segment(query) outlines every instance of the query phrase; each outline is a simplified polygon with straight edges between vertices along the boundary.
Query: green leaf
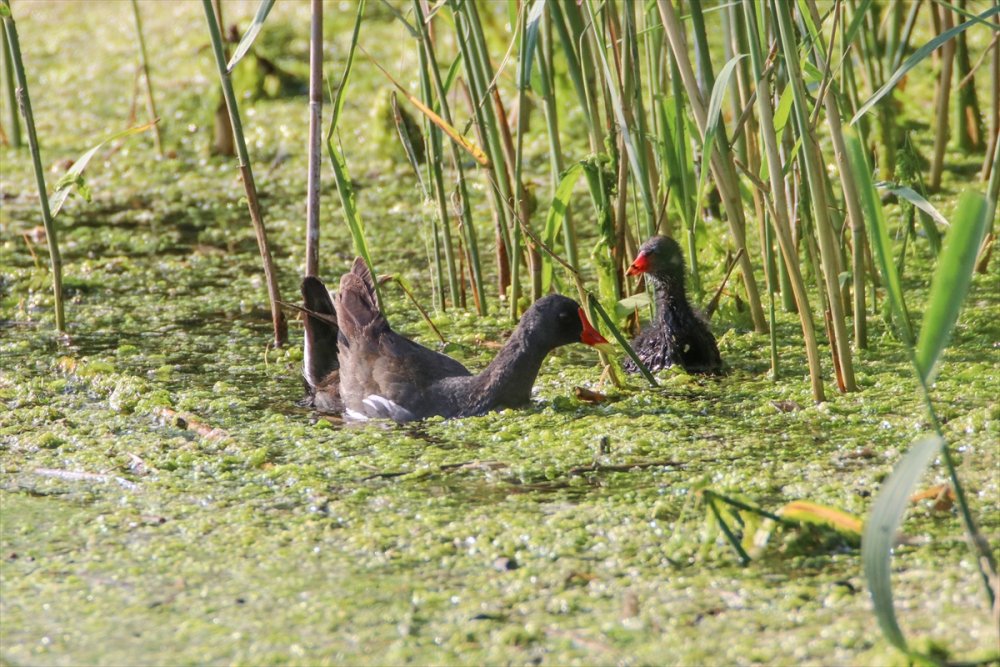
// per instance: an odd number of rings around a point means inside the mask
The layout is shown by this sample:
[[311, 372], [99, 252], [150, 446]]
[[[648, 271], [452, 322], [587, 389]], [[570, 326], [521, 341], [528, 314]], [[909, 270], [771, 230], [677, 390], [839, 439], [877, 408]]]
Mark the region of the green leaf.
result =
[[652, 301], [648, 292], [643, 291], [618, 301], [615, 305], [615, 313], [618, 318], [623, 318], [633, 314], [636, 309], [642, 309], [648, 307]]
[[237, 64], [245, 57], [263, 26], [265, 20], [274, 4], [275, 0], [261, 0], [252, 23], [242, 38], [226, 68], [227, 73], [231, 73]]
[[737, 64], [749, 54], [741, 54], [735, 56], [726, 63], [720, 71], [712, 90], [706, 122], [706, 130], [703, 145], [703, 154], [697, 193], [697, 205], [695, 210], [700, 210], [705, 180], [710, 164], [712, 152], [721, 121], [721, 111], [724, 95], [729, 86], [729, 82]]
[[[585, 163], [579, 161], [564, 172], [554, 195], [548, 211], [542, 239], [547, 248], [553, 248], [566, 216], [570, 197], [580, 174], [585, 169]], [[553, 275], [553, 259], [546, 253], [541, 253], [542, 267], [542, 292], [547, 294], [551, 286]]]
[[910, 188], [905, 186], [901, 186], [885, 182], [881, 182], [874, 184], [877, 188], [886, 190], [904, 199], [927, 214], [939, 224], [946, 227], [950, 226], [950, 224], [939, 211], [922, 196], [918, 193]]
[[142, 132], [152, 127], [157, 123], [158, 119], [143, 125], [130, 128], [107, 137], [77, 158], [71, 167], [57, 182], [55, 191], [50, 199], [51, 217], [55, 218], [72, 191], [75, 189], [86, 201], [90, 202], [90, 189], [86, 186], [82, 173], [99, 149], [106, 144], [117, 139]]
[[524, 62], [520, 72], [519, 83], [519, 89], [524, 90], [530, 88], [531, 73], [534, 56], [538, 41], [540, 23], [545, 9], [546, 0], [535, 0], [527, 17], [526, 30], [524, 37]]
[[5, 0], [0, 4], [0, 18], [11, 18], [12, 14], [11, 10], [9, 6]]
[[954, 224], [945, 238], [945, 243], [932, 282], [929, 300], [916, 349], [916, 362], [918, 371], [925, 383], [931, 382], [935, 365], [949, 338], [970, 285], [979, 246], [988, 226], [985, 197], [977, 193], [967, 192], [961, 198], [954, 219]]
[[775, 134], [780, 136], [788, 120], [794, 99], [792, 92], [792, 86], [788, 85], [783, 91], [778, 105], [775, 110], [773, 118], [774, 124]]
[[845, 47], [853, 42], [862, 24], [863, 20], [873, 1], [874, 0], [862, 0], [854, 13], [850, 24], [844, 35], [843, 43]]
[[982, 22], [1000, 12], [1000, 4], [980, 14], [976, 18], [961, 24], [939, 35], [925, 44], [910, 56], [868, 100], [860, 107], [855, 115], [851, 120], [850, 124], [854, 124], [878, 102], [891, 91], [907, 72], [926, 58], [941, 45], [960, 34], [976, 23]]
[[844, 135], [850, 166], [857, 179], [862, 206], [864, 211], [871, 244], [888, 293], [889, 300], [904, 341], [909, 346], [913, 345], [914, 336], [907, 312], [897, 267], [892, 258], [892, 250], [881, 201], [873, 183], [872, 173], [864, 154], [864, 150], [856, 132], [847, 129]]
[[864, 573], [878, 622], [886, 639], [902, 651], [908, 651], [906, 640], [896, 618], [890, 581], [892, 548], [914, 485], [931, 461], [941, 450], [944, 441], [934, 434], [914, 444], [898, 464], [884, 484], [874, 502], [863, 532], [861, 553]]

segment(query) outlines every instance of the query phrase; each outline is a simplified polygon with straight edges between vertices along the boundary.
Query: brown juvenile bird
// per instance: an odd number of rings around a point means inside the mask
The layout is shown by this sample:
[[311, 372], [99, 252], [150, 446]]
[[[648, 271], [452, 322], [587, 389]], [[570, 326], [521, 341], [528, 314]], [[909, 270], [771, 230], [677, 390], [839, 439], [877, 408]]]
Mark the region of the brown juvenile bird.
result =
[[[646, 274], [654, 288], [656, 316], [631, 343], [642, 362], [653, 372], [678, 364], [691, 373], [720, 373], [723, 366], [717, 344], [705, 321], [694, 312], [687, 299], [685, 289], [685, 263], [680, 247], [673, 239], [663, 236], [653, 236], [642, 245], [636, 258], [627, 271], [627, 275]], [[627, 358], [622, 366], [627, 372], [635, 373], [639, 370], [631, 359]]]

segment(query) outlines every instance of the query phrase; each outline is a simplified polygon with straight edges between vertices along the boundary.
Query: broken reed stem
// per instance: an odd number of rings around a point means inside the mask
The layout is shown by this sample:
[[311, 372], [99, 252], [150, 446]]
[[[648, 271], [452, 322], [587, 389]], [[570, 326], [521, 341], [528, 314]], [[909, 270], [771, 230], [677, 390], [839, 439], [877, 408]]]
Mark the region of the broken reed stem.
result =
[[16, 73], [17, 87], [16, 95], [19, 108], [25, 123], [39, 198], [41, 216], [45, 228], [51, 264], [56, 326], [57, 331], [63, 334], [66, 330], [62, 289], [62, 260], [58, 245], [56, 227], [51, 213], [40, 152], [40, 148], [35, 127], [25, 71], [21, 54], [18, 36], [14, 19], [10, 7], [9, 0], [0, 0], [0, 5], [5, 11], [3, 22], [8, 45], [8, 53]]
[[[147, 113], [149, 121], [154, 123], [158, 118], [155, 103], [152, 83], [149, 70], [147, 54], [139, 9], [137, 0], [131, 0], [136, 29], [140, 63], [145, 84]], [[164, 157], [161, 135], [158, 122], [153, 127], [154, 140], [157, 152], [160, 158]]]
[[322, 0], [312, 0], [311, 10], [310, 51], [309, 120], [308, 157], [306, 216], [306, 247], [305, 276], [317, 276], [319, 269], [319, 244], [320, 228], [319, 223], [320, 201], [321, 153], [321, 123], [323, 99], [322, 83], [323, 77], [323, 29], [323, 11]]
[[255, 184], [244, 137], [238, 106], [223, 51], [221, 34], [211, 0], [203, 0], [203, 5], [208, 25], [217, 67], [236, 144], [240, 171], [245, 191], [248, 207], [262, 260], [271, 311], [275, 346], [280, 347], [286, 343], [288, 337], [287, 322], [280, 307], [280, 293], [276, 278], [276, 273], [260, 211]]

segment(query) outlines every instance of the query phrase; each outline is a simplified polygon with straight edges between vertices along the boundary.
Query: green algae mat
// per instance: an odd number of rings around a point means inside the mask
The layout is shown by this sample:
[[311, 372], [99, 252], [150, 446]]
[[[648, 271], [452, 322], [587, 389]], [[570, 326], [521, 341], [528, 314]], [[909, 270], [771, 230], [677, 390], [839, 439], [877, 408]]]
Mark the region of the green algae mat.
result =
[[[719, 515], [740, 530], [751, 561], [742, 564], [706, 498], [710, 492], [774, 513], [792, 501], [808, 501], [864, 518], [884, 478], [913, 441], [930, 430], [905, 351], [879, 315], [870, 320], [872, 346], [855, 357], [859, 391], [813, 404], [795, 314], [778, 312], [781, 379], [769, 379], [769, 342], [728, 297], [712, 322], [730, 372], [719, 379], [660, 372], [659, 387], [603, 385], [595, 354], [581, 346], [560, 349], [545, 362], [531, 406], [462, 420], [352, 426], [301, 409], [301, 322], [291, 320], [291, 345], [273, 350], [258, 251], [233, 161], [207, 156], [218, 93], [200, 7], [195, 2], [142, 5], [168, 156], [157, 160], [150, 136], [133, 137], [100, 153], [86, 172], [94, 201], [71, 198], [58, 219], [65, 264], [69, 336], [55, 337], [35, 186], [27, 151], [0, 148], [0, 663], [12, 665], [147, 664], [882, 664], [901, 661], [880, 635], [863, 579], [856, 535], [820, 527], [795, 529], [744, 511]], [[17, 2], [18, 21], [48, 178], [54, 182], [69, 160], [128, 123], [135, 55], [126, 3], [84, 5]], [[918, 648], [961, 661], [997, 660], [997, 632], [955, 509], [934, 488], [948, 479], [937, 462], [919, 482], [929, 498], [912, 503], [893, 562], [893, 585], [901, 623]], [[999, 268], [995, 255], [988, 273], [977, 274], [932, 393], [977, 518], [995, 550], [1000, 541]], [[380, 270], [403, 277], [429, 305], [423, 232], [428, 217], [409, 166], [368, 139], [381, 121], [369, 114], [388, 86], [374, 69], [358, 67], [340, 127]], [[244, 120], [285, 300], [296, 301], [304, 246], [306, 105], [302, 96], [279, 96], [244, 107]], [[451, 355], [481, 370], [512, 326], [496, 307], [486, 318], [455, 310], [433, 316]], [[354, 254], [329, 173], [324, 172], [321, 274], [333, 281], [350, 266]], [[401, 292], [386, 284], [386, 309], [395, 328], [432, 347], [437, 340]], [[917, 319], [927, 294], [932, 264], [925, 246], [911, 247], [904, 284]], [[328, 10], [331, 67], [337, 72], [350, 37], [351, 3]], [[293, 53], [304, 54], [308, 7], [303, 3], [276, 10], [274, 30], [287, 30]], [[965, 185], [952, 179], [934, 202], [946, 214]], [[254, 6], [225, 4], [233, 20], [248, 21]], [[604, 392], [603, 403], [581, 402], [576, 386]], [[717, 285], [725, 268], [720, 255], [704, 282]], [[393, 34], [389, 15], [369, 39]]]

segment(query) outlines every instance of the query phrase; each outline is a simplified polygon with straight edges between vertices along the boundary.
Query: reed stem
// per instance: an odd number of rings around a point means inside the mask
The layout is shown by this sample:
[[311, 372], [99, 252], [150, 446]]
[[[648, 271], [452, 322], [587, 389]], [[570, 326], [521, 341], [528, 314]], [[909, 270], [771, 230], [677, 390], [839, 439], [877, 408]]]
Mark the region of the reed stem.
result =
[[316, 276], [319, 272], [320, 205], [321, 154], [322, 116], [323, 94], [322, 88], [323, 74], [323, 9], [322, 0], [311, 0], [310, 50], [309, 119], [307, 190], [306, 213], [306, 243], [305, 276]]
[[262, 260], [271, 311], [275, 346], [280, 347], [286, 343], [288, 335], [286, 319], [280, 306], [281, 297], [274, 265], [267, 238], [266, 231], [260, 210], [258, 198], [243, 131], [238, 106], [223, 51], [222, 38], [211, 0], [203, 0], [203, 4], [217, 67], [237, 149], [238, 162], [246, 196], [248, 208]]
[[40, 210], [46, 233], [51, 265], [56, 328], [61, 334], [66, 331], [62, 285], [62, 261], [57, 239], [57, 232], [54, 220], [51, 214], [41, 157], [41, 152], [33, 116], [26, 74], [22, 58], [16, 26], [10, 6], [9, 0], [0, 0], [0, 8], [6, 36], [9, 55], [16, 75], [17, 85], [17, 102], [24, 120], [39, 197]]
[[152, 83], [149, 70], [147, 54], [139, 9], [137, 0], [131, 0], [136, 29], [140, 62], [145, 84], [147, 113], [149, 121], [153, 123], [152, 129], [157, 152], [160, 158], [164, 157], [161, 134], [157, 121], [158, 117], [156, 109]]

